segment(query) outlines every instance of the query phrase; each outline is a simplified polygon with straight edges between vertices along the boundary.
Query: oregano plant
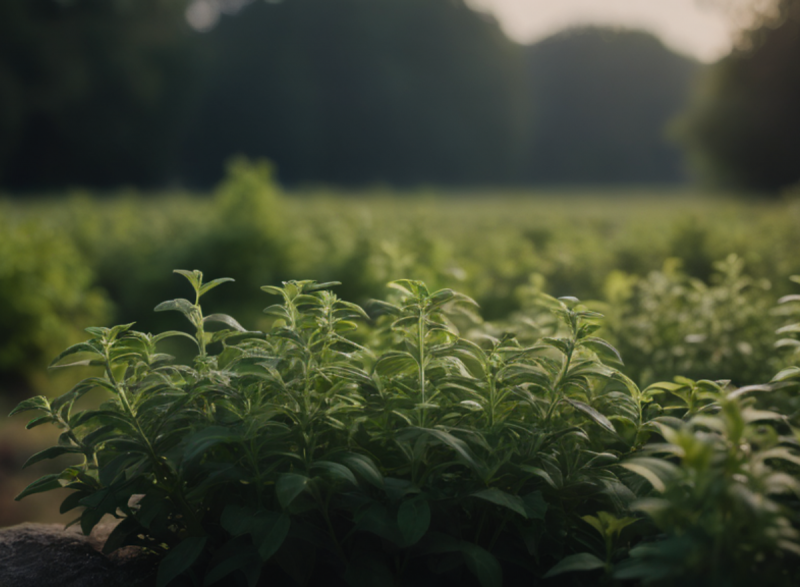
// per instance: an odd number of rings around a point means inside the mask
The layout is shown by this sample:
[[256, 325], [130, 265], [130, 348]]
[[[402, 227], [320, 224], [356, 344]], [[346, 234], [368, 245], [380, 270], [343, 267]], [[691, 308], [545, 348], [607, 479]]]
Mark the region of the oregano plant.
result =
[[[621, 372], [622, 356], [598, 334], [603, 318], [574, 298], [537, 297], [538, 303], [558, 321], [547, 335], [525, 340], [482, 323], [475, 300], [449, 289], [431, 291], [419, 280], [392, 281], [390, 298], [371, 303], [366, 310], [333, 294], [337, 282], [291, 281], [262, 288], [271, 303], [265, 309], [270, 325], [264, 332], [247, 329], [229, 315], [203, 312], [202, 296], [231, 279], [204, 280], [201, 271], [180, 271], [194, 295], [160, 303], [155, 311], [177, 311], [189, 321], [189, 332], [138, 333], [131, 324], [86, 330], [91, 338], [67, 349], [53, 361], [54, 369], [80, 365], [97, 371], [54, 400], [39, 396], [23, 401], [12, 413], [36, 411], [28, 427], [51, 423], [62, 430], [57, 445], [32, 456], [26, 465], [61, 456], [73, 458], [63, 471], [36, 480], [17, 497], [67, 487], [61, 511], [79, 511], [75, 521], [87, 535], [106, 514], [118, 520], [104, 551], [134, 545], [160, 556], [155, 585], [378, 585], [513, 585], [568, 573], [611, 582], [616, 577], [651, 577], [624, 559], [646, 551], [631, 549], [634, 540], [655, 540], [654, 523], [665, 532], [681, 532], [686, 523], [653, 517], [652, 491], [665, 493], [658, 506], [665, 512], [681, 494], [673, 485], [694, 474], [694, 463], [674, 464], [689, 437], [699, 439], [707, 428], [721, 435], [710, 451], [722, 450], [726, 438], [754, 443], [761, 433], [752, 426], [763, 418], [723, 383], [680, 379], [641, 390]], [[753, 470], [755, 484], [767, 459], [798, 460], [778, 441], [730, 457], [743, 472]], [[186, 340], [194, 351], [192, 359], [181, 364], [158, 348], [165, 339]], [[78, 400], [89, 392], [97, 394], [97, 407], [80, 410]], [[782, 540], [796, 540], [781, 517], [763, 531], [781, 526]], [[744, 417], [744, 428], [728, 429]]]

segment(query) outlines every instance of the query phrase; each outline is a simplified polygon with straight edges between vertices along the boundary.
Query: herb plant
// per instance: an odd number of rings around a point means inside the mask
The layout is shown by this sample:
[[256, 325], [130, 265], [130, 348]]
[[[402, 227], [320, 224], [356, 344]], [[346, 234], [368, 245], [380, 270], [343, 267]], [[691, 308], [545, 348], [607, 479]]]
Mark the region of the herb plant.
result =
[[[25, 400], [12, 412], [37, 411], [27, 427], [54, 423], [62, 432], [57, 445], [32, 456], [26, 465], [67, 454], [75, 460], [60, 473], [44, 476], [17, 497], [62, 487], [72, 490], [62, 504], [62, 512], [82, 508], [75, 521], [86, 534], [107, 514], [120, 520], [104, 547], [107, 551], [133, 544], [159, 555], [157, 587], [172, 585], [477, 585], [491, 587], [561, 579], [590, 584], [631, 579], [652, 583], [708, 571], [690, 560], [674, 568], [672, 545], [689, 539], [707, 549], [717, 579], [731, 556], [748, 569], [763, 568], [775, 550], [797, 551], [796, 506], [781, 500], [798, 485], [790, 468], [798, 462], [790, 429], [779, 414], [755, 408], [748, 389], [733, 390], [727, 383], [678, 379], [641, 389], [620, 371], [622, 359], [614, 347], [597, 335], [603, 317], [572, 298], [537, 297], [547, 315], [539, 336], [522, 336], [482, 323], [474, 300], [449, 288], [431, 291], [419, 280], [392, 281], [390, 297], [362, 308], [331, 293], [336, 282], [293, 281], [261, 289], [272, 298], [265, 331], [248, 330], [230, 315], [203, 313], [202, 296], [231, 279], [204, 280], [200, 271], [178, 271], [190, 283], [194, 298], [161, 302], [155, 311], [177, 311], [187, 319], [192, 330], [149, 334], [133, 330], [133, 324], [87, 329], [91, 339], [70, 347], [55, 359], [53, 367], [86, 366], [99, 370], [53, 401], [41, 396]], [[184, 365], [158, 350], [163, 340], [185, 341], [195, 353]], [[77, 409], [77, 399], [97, 390], [105, 400], [97, 409]], [[730, 521], [744, 508], [750, 517]]]

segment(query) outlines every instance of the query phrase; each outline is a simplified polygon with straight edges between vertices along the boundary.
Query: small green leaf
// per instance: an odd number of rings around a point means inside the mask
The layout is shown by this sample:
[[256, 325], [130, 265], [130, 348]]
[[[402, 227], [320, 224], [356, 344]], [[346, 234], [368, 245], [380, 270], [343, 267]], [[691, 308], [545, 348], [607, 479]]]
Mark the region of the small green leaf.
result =
[[48, 415], [39, 416], [29, 421], [26, 425], [26, 429], [31, 429], [42, 424], [51, 423], [55, 422], [56, 418], [48, 414]]
[[49, 411], [50, 407], [50, 403], [46, 397], [41, 395], [26, 399], [21, 402], [13, 409], [9, 415], [9, 417], [13, 416], [18, 413], [31, 410], [40, 410]]
[[199, 290], [202, 284], [203, 274], [199, 270], [187, 271], [189, 270], [174, 269], [173, 273], [182, 275], [187, 279], [195, 290]]
[[472, 496], [488, 501], [511, 510], [519, 514], [524, 518], [528, 517], [524, 502], [520, 497], [512, 495], [497, 488], [490, 488], [472, 494]]
[[640, 457], [621, 463], [621, 466], [645, 478], [657, 491], [662, 492], [666, 490], [665, 480], [670, 480], [678, 474], [678, 467], [666, 460], [648, 457]]
[[188, 300], [181, 298], [165, 301], [157, 305], [154, 309], [155, 312], [170, 311], [178, 311], [184, 314], [186, 317], [191, 318], [197, 311], [196, 307]]
[[541, 491], [535, 491], [522, 498], [527, 516], [529, 518], [533, 519], [544, 520], [547, 512], [548, 506], [547, 502], [545, 501]]
[[298, 495], [307, 489], [310, 482], [310, 478], [294, 473], [285, 473], [279, 477], [276, 483], [276, 494], [282, 508], [287, 508], [294, 500]]
[[384, 479], [377, 467], [371, 459], [363, 455], [356, 453], [348, 453], [343, 456], [338, 457], [344, 464], [371, 484], [381, 489], [384, 487]]
[[399, 546], [404, 542], [404, 538], [398, 526], [398, 518], [391, 515], [387, 508], [379, 503], [374, 503], [368, 507], [358, 512], [355, 517], [356, 529], [359, 531], [369, 532], [382, 538]]
[[218, 322], [223, 323], [229, 326], [235, 330], [239, 332], [247, 332], [247, 330], [237, 321], [232, 317], [228, 315], [224, 314], [211, 314], [203, 319], [204, 322]]
[[399, 508], [397, 518], [397, 525], [403, 538], [403, 547], [408, 547], [417, 543], [425, 534], [429, 527], [431, 519], [431, 513], [429, 504], [423, 497], [410, 500], [404, 501]]
[[596, 556], [590, 553], [577, 553], [579, 554], [570, 555], [564, 558], [560, 561], [545, 574], [543, 578], [549, 578], [566, 572], [583, 571], [589, 571], [604, 568], [606, 564]]
[[224, 277], [215, 279], [205, 284], [201, 287], [199, 291], [199, 295], [202, 296], [211, 290], [224, 283], [236, 281], [232, 278]]
[[18, 501], [29, 495], [47, 491], [54, 489], [58, 489], [62, 487], [60, 480], [60, 474], [48, 474], [31, 483], [19, 494], [15, 497], [15, 501]]
[[71, 454], [80, 453], [81, 451], [80, 447], [70, 446], [55, 446], [43, 450], [31, 456], [25, 463], [22, 468], [25, 468], [43, 460], [52, 459], [65, 454]]
[[613, 425], [608, 419], [608, 418], [587, 404], [586, 403], [568, 398], [564, 398], [565, 401], [577, 409], [590, 416], [593, 420], [604, 428], [616, 435], [616, 430]]
[[484, 549], [474, 544], [467, 542], [462, 542], [461, 548], [465, 561], [467, 567], [478, 580], [482, 587], [502, 587], [503, 583], [502, 574], [502, 569], [496, 558], [490, 553]]
[[65, 357], [80, 353], [85, 353], [93, 355], [98, 359], [102, 359], [103, 356], [99, 349], [89, 342], [83, 342], [71, 346], [58, 355], [51, 363], [49, 367], [54, 367]]
[[310, 470], [320, 469], [324, 471], [331, 477], [348, 482], [358, 488], [358, 483], [356, 478], [353, 474], [351, 470], [342, 464], [330, 461], [317, 461], [311, 465]]
[[89, 495], [83, 491], [73, 491], [73, 493], [70, 493], [62, 502], [59, 509], [59, 513], [63, 514], [82, 505], [80, 501]]
[[267, 512], [262, 512], [256, 517], [252, 534], [254, 544], [258, 550], [259, 556], [262, 562], [266, 562], [276, 553], [283, 543], [290, 529], [291, 523], [289, 516], [285, 513]]
[[207, 537], [190, 536], [169, 551], [159, 565], [157, 575], [157, 587], [165, 587], [171, 582], [185, 571], [191, 567], [200, 556], [205, 548]]

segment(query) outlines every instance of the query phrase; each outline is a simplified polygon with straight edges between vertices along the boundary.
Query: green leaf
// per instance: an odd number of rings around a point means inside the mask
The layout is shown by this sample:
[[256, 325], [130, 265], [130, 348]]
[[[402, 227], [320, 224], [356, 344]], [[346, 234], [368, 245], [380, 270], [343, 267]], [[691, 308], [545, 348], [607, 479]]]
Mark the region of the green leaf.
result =
[[520, 497], [512, 495], [497, 488], [490, 488], [472, 494], [472, 496], [488, 501], [511, 510], [517, 513], [527, 519], [528, 517], [524, 501]]
[[211, 426], [195, 433], [185, 440], [184, 462], [190, 462], [201, 456], [208, 450], [218, 444], [230, 442], [236, 440], [235, 434], [228, 428], [220, 426]]
[[429, 527], [431, 519], [431, 513], [429, 504], [423, 497], [410, 500], [404, 501], [399, 508], [397, 518], [397, 524], [403, 539], [403, 546], [408, 547], [417, 543], [425, 534]]
[[800, 378], [800, 367], [791, 367], [784, 369], [774, 376], [772, 380], [774, 382], [780, 382], [789, 380], [797, 378]]
[[157, 343], [167, 338], [178, 336], [182, 337], [187, 338], [196, 343], [198, 342], [195, 337], [187, 333], [181, 331], [171, 330], [158, 334], [153, 337], [153, 342]]
[[59, 513], [63, 514], [76, 508], [81, 506], [80, 501], [88, 495], [85, 491], [73, 491], [73, 493], [70, 493], [62, 502], [59, 509]]
[[170, 311], [178, 311], [185, 315], [187, 318], [191, 318], [197, 311], [196, 307], [188, 300], [181, 298], [165, 301], [157, 305], [154, 309], [155, 312]]
[[502, 574], [502, 569], [496, 558], [490, 553], [484, 549], [474, 544], [467, 542], [462, 542], [461, 548], [465, 561], [467, 567], [478, 580], [482, 587], [502, 587], [503, 583]]
[[56, 422], [56, 418], [48, 414], [47, 415], [39, 416], [29, 421], [26, 425], [26, 429], [31, 429], [42, 424], [51, 423]]
[[345, 481], [357, 487], [359, 486], [356, 478], [351, 470], [342, 464], [330, 461], [317, 461], [311, 465], [310, 469], [313, 470], [320, 469], [333, 478]]
[[205, 284], [201, 287], [199, 291], [199, 295], [202, 296], [219, 285], [229, 282], [233, 282], [236, 281], [232, 278], [224, 277], [215, 279]]
[[80, 453], [81, 451], [80, 447], [70, 446], [54, 446], [36, 453], [29, 458], [24, 464], [22, 468], [24, 469], [34, 464], [43, 460], [52, 459], [67, 454], [71, 454]]
[[666, 490], [665, 480], [669, 481], [677, 475], [679, 470], [677, 466], [663, 459], [647, 457], [642, 457], [631, 459], [622, 463], [621, 466], [645, 478], [657, 491], [662, 492]]
[[356, 453], [349, 453], [338, 457], [344, 464], [371, 484], [376, 487], [383, 489], [384, 485], [384, 479], [377, 467], [371, 459], [363, 455]]
[[560, 561], [545, 574], [543, 578], [549, 578], [566, 572], [585, 571], [589, 571], [604, 568], [606, 564], [596, 556], [590, 553], [577, 553], [579, 554], [570, 555], [564, 558]]
[[143, 531], [141, 524], [135, 518], [127, 517], [117, 524], [106, 540], [103, 546], [102, 552], [107, 555], [124, 546], [127, 538], [132, 534], [137, 534]]
[[291, 522], [289, 517], [286, 513], [268, 512], [262, 512], [256, 517], [252, 534], [254, 544], [258, 550], [259, 556], [262, 562], [266, 562], [276, 553], [283, 543], [290, 530]]
[[561, 488], [555, 483], [550, 474], [541, 468], [528, 465], [520, 465], [519, 468], [524, 471], [528, 473], [532, 474], [542, 479], [549, 485], [555, 489]]
[[99, 470], [99, 479], [102, 485], [108, 486], [114, 483], [121, 474], [135, 462], [142, 460], [144, 457], [140, 454], [127, 452], [117, 456]]
[[19, 494], [15, 497], [15, 501], [18, 501], [29, 495], [47, 491], [54, 489], [58, 489], [62, 487], [60, 480], [60, 474], [48, 474], [31, 483]]
[[157, 575], [157, 587], [165, 587], [176, 578], [191, 567], [200, 556], [204, 550], [207, 541], [207, 537], [190, 536], [169, 551], [159, 565]]
[[286, 509], [294, 500], [298, 495], [307, 489], [310, 482], [310, 478], [294, 473], [285, 473], [278, 478], [276, 485], [276, 494], [282, 508]]
[[402, 351], [390, 351], [381, 356], [375, 366], [375, 371], [385, 377], [392, 377], [404, 373], [413, 373], [418, 367], [417, 361], [410, 353]]
[[624, 364], [621, 356], [618, 350], [613, 345], [602, 339], [595, 337], [588, 337], [580, 340], [580, 345], [590, 348], [599, 355], [606, 357], [611, 356], [611, 358], [620, 364]]
[[223, 323], [229, 326], [235, 330], [239, 332], [247, 332], [247, 330], [237, 321], [232, 317], [228, 315], [224, 314], [211, 314], [203, 319], [204, 322], [218, 322]]
[[197, 290], [201, 287], [203, 275], [199, 270], [187, 271], [189, 270], [174, 269], [173, 273], [182, 275], [188, 280], [195, 290]]
[[18, 413], [31, 410], [40, 410], [49, 411], [50, 407], [50, 403], [46, 397], [41, 395], [26, 399], [21, 402], [10, 412], [9, 417], [13, 416]]
[[255, 511], [251, 508], [241, 506], [233, 504], [227, 504], [222, 513], [220, 520], [221, 526], [234, 537], [240, 536], [251, 532], [254, 524]]
[[58, 355], [51, 363], [49, 367], [53, 367], [63, 359], [74, 354], [85, 353], [93, 355], [98, 359], [102, 359], [103, 357], [102, 353], [92, 344], [87, 342], [83, 342], [71, 346]]
[[360, 531], [370, 532], [382, 538], [399, 546], [403, 543], [404, 537], [398, 526], [398, 519], [390, 514], [387, 508], [381, 504], [377, 503], [373, 503], [369, 507], [358, 512], [355, 517], [356, 529]]
[[548, 506], [547, 502], [544, 499], [542, 492], [538, 490], [528, 494], [522, 498], [527, 516], [528, 518], [533, 519], [544, 520], [547, 512]]
[[604, 428], [616, 435], [616, 430], [613, 425], [608, 419], [608, 418], [587, 404], [586, 403], [568, 398], [564, 398], [565, 401], [577, 409], [583, 412]]
[[449, 433], [440, 430], [423, 428], [416, 428], [420, 431], [435, 438], [444, 444], [450, 447], [481, 477], [485, 469], [476, 460], [472, 452], [466, 443]]

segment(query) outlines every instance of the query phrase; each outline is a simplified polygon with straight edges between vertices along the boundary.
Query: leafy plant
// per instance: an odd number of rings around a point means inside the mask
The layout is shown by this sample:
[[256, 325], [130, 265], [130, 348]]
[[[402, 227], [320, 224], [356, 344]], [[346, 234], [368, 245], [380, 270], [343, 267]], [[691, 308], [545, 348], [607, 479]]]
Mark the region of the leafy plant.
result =
[[[770, 384], [735, 389], [726, 382], [680, 378], [641, 389], [619, 370], [623, 361], [614, 347], [598, 335], [603, 317], [572, 297], [554, 298], [537, 293], [536, 321], [510, 331], [481, 320], [475, 300], [448, 288], [431, 291], [421, 280], [392, 281], [390, 298], [370, 303], [370, 313], [330, 292], [337, 282], [291, 281], [261, 289], [276, 301], [266, 308], [265, 331], [249, 330], [228, 314], [203, 312], [203, 297], [230, 278], [205, 282], [201, 271], [177, 271], [192, 287], [193, 299], [178, 298], [158, 304], [156, 311], [176, 311], [189, 321], [191, 332], [170, 330], [154, 335], [133, 330], [133, 324], [88, 329], [90, 340], [71, 346], [54, 360], [54, 368], [78, 366], [100, 370], [54, 400], [40, 396], [23, 401], [12, 413], [37, 411], [29, 427], [52, 423], [62, 431], [57, 445], [32, 456], [26, 465], [61, 456], [74, 460], [60, 473], [46, 475], [26, 488], [17, 498], [61, 487], [70, 489], [61, 511], [83, 508], [75, 521], [88, 534], [106, 513], [120, 520], [106, 543], [106, 551], [133, 544], [160, 555], [156, 586], [233, 584], [426, 585], [499, 586], [559, 577], [578, 585], [633, 579], [657, 585], [709, 576], [721, 586], [764, 572], [779, 583], [795, 572], [781, 552], [800, 552], [800, 535], [795, 528], [799, 483], [793, 475], [800, 461], [788, 418], [756, 406], [756, 398], [786, 389], [787, 374]], [[166, 338], [192, 345], [194, 358], [182, 365], [157, 348]], [[88, 392], [99, 392], [105, 401], [95, 409], [79, 409], [76, 402]]]
[[[430, 293], [423, 283], [405, 280], [392, 283], [397, 299], [373, 305], [387, 316], [372, 336], [378, 353], [348, 337], [369, 319], [359, 306], [339, 299], [322, 284], [303, 280], [263, 289], [280, 300], [264, 310], [274, 320], [268, 333], [247, 330], [228, 314], [204, 314], [200, 298], [229, 278], [204, 283], [201, 272], [178, 271], [193, 286], [194, 300], [180, 298], [157, 305], [156, 311], [177, 311], [188, 319], [194, 332], [169, 331], [154, 335], [134, 331], [131, 325], [88, 329], [91, 338], [64, 351], [54, 362], [54, 367], [91, 366], [102, 370], [52, 402], [41, 396], [22, 402], [13, 413], [29, 410], [40, 412], [28, 427], [51, 422], [63, 430], [58, 445], [31, 457], [28, 464], [69, 453], [81, 461], [31, 484], [19, 497], [63, 486], [72, 489], [61, 511], [84, 507], [77, 521], [87, 534], [106, 513], [121, 519], [106, 545], [108, 551], [131, 543], [162, 554], [158, 585], [192, 576], [208, 586], [233, 574], [255, 586], [265, 564], [302, 584], [328, 568], [351, 585], [371, 584], [378, 577], [412, 577], [431, 569], [454, 581], [467, 571], [484, 587], [502, 584], [503, 567], [512, 563], [536, 574], [538, 558], [546, 554], [552, 506], [559, 510], [552, 522], [557, 528], [571, 523], [573, 510], [592, 501], [619, 506], [626, 490], [612, 470], [621, 453], [630, 449], [597, 406], [622, 392], [606, 390], [616, 381], [633, 391], [625, 401], [636, 412], [638, 389], [598, 358], [617, 355], [612, 346], [591, 335], [600, 316], [584, 309], [573, 299], [546, 301], [566, 326], [566, 337], [547, 338], [524, 348], [511, 337], [464, 339], [450, 318], [460, 311], [475, 320], [475, 302], [447, 288]], [[191, 365], [177, 365], [156, 346], [171, 337], [189, 339], [197, 351]], [[74, 412], [75, 400], [96, 388], [111, 396], [97, 409]], [[603, 453], [603, 443], [589, 438], [597, 432], [620, 446]]]

